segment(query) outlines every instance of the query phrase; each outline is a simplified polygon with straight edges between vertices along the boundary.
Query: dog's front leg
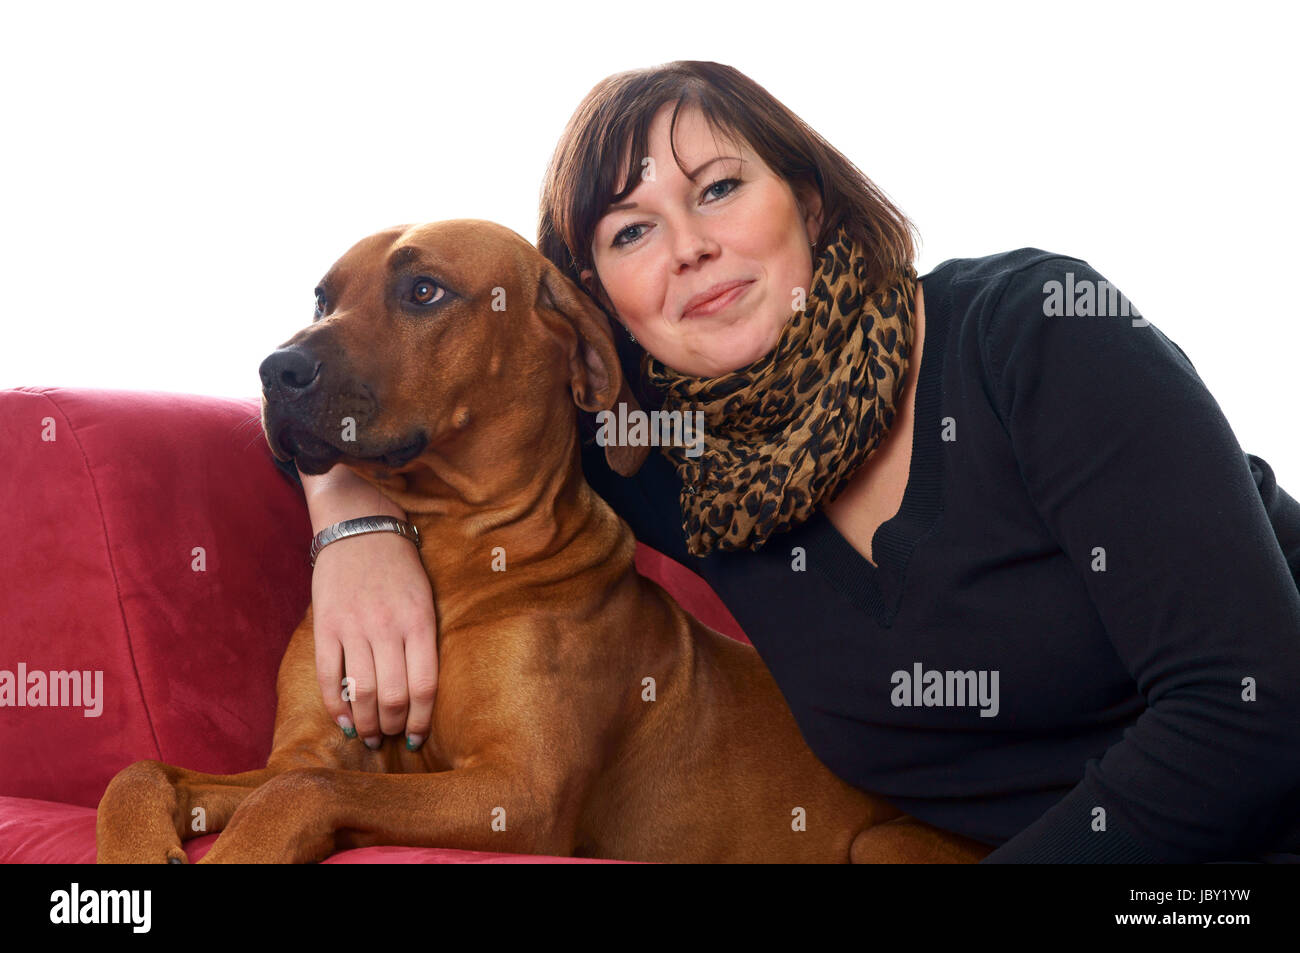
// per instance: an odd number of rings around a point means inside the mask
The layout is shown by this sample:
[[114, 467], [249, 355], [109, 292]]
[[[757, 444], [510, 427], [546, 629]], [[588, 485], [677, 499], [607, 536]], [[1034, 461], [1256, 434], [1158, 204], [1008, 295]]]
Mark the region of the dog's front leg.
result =
[[429, 774], [381, 774], [325, 768], [299, 768], [281, 774], [255, 791], [240, 806], [222, 834], [201, 862], [291, 863], [321, 861], [339, 846], [404, 845], [515, 853], [572, 853], [575, 811], [562, 809], [557, 787], [534, 781], [517, 769], [493, 764]]
[[182, 840], [223, 829], [232, 814], [249, 793], [278, 773], [278, 769], [270, 767], [233, 775], [213, 775], [168, 765], [155, 760], [135, 762], [114, 776], [98, 806], [96, 825], [97, 857], [98, 863], [186, 863]]

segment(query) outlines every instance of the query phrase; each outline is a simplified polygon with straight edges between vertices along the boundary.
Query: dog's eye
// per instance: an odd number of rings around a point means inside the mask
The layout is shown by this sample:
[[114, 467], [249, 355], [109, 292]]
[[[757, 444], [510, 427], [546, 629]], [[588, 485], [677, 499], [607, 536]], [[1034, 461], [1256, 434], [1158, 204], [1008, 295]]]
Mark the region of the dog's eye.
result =
[[315, 293], [315, 308], [313, 316], [314, 318], [323, 316], [326, 309], [326, 303], [323, 291], [317, 289]]
[[411, 301], [416, 304], [427, 305], [435, 302], [444, 296], [445, 290], [441, 286], [429, 279], [421, 277], [416, 279], [413, 285], [411, 295]]

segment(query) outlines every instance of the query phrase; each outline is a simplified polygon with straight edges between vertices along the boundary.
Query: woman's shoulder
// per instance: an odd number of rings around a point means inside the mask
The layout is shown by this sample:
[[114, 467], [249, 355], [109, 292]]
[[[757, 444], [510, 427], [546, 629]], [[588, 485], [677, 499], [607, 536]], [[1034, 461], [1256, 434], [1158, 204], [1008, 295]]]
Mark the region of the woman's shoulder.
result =
[[1072, 263], [1090, 269], [1087, 261], [1076, 256], [1031, 246], [1027, 246], [977, 257], [947, 258], [921, 278], [928, 284], [932, 281], [942, 284], [971, 283], [982, 283], [991, 284], [1003, 282], [1014, 276], [1037, 270], [1056, 270]]
[[[1100, 406], [1090, 401], [1100, 386], [1127, 386], [1132, 380], [1161, 381], [1170, 389], [1179, 380], [1190, 391], [1204, 388], [1188, 355], [1141, 312], [1116, 283], [1080, 257], [1034, 247], [1025, 247], [975, 258], [948, 259], [935, 269], [935, 282], [925, 286], [927, 310], [932, 300], [939, 297], [955, 330], [954, 340], [967, 347], [974, 360], [967, 366], [978, 368], [1003, 409], [1011, 407], [1013, 391], [1042, 402], [1055, 392], [1061, 398], [1060, 412], [1080, 413]], [[1053, 387], [1040, 386], [1049, 379]]]
[[1135, 324], [1145, 323], [1123, 293], [1085, 260], [1071, 254], [1028, 246], [978, 257], [946, 259], [922, 279], [927, 303], [937, 301], [953, 324], [969, 328], [970, 336], [988, 348], [990, 340], [1042, 332], [1041, 321], [1045, 317], [1104, 314], [1133, 319]]

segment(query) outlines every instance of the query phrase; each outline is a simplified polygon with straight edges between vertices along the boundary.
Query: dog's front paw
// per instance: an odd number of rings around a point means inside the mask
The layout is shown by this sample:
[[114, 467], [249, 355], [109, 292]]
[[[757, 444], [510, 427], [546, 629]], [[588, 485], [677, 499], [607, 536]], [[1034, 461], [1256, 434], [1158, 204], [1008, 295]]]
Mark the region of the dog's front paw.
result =
[[309, 863], [324, 859], [335, 850], [335, 830], [330, 809], [333, 793], [327, 771], [308, 768], [288, 771], [276, 776], [244, 799], [210, 850], [197, 863]]
[[157, 761], [139, 761], [125, 768], [112, 779], [97, 809], [96, 829], [97, 863], [105, 864], [122, 863], [140, 864], [169, 863], [186, 863], [187, 859], [175, 823], [176, 791], [166, 773], [166, 766]]
[[96, 864], [155, 864], [160, 863], [183, 864], [189, 862], [186, 852], [180, 843], [166, 844], [157, 839], [142, 837], [120, 842], [98, 843]]

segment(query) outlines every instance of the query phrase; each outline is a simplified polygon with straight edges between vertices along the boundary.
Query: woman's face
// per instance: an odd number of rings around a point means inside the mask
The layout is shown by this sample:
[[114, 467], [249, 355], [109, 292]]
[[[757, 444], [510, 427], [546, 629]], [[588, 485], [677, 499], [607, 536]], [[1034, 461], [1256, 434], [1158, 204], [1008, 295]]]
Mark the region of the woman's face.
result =
[[[602, 294], [603, 302], [649, 353], [667, 366], [687, 375], [712, 378], [748, 365], [771, 350], [796, 307], [797, 289], [806, 294], [812, 275], [811, 243], [817, 236], [821, 213], [819, 197], [809, 190], [800, 197], [745, 144], [716, 140], [699, 110], [683, 108], [676, 127], [677, 150], [684, 166], [697, 174], [694, 184], [674, 162], [668, 139], [671, 104], [658, 112], [649, 131], [650, 164], [642, 161], [642, 179], [621, 204], [636, 203], [630, 209], [612, 205], [596, 226], [592, 254], [598, 286], [588, 268], [580, 274], [589, 293]], [[692, 300], [721, 284], [744, 283], [699, 308], [689, 307]]]

